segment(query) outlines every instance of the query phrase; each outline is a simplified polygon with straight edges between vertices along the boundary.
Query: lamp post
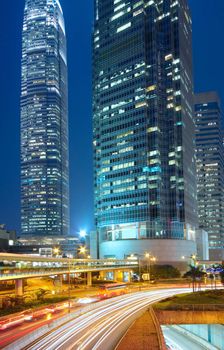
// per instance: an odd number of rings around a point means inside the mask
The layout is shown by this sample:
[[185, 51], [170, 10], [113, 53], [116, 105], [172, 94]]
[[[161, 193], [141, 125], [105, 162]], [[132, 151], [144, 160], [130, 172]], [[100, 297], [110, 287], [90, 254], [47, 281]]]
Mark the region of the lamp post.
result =
[[[190, 255], [192, 256], [186, 257], [192, 259], [191, 260], [191, 261], [190, 265], [192, 269], [192, 289], [194, 293], [196, 289], [195, 277], [196, 279], [196, 271], [198, 264], [197, 258], [196, 254], [192, 254]], [[182, 256], [182, 260], [183, 259], [187, 258], [184, 256]]]
[[[83, 254], [83, 257], [85, 260], [86, 256], [89, 260], [91, 257], [90, 255], [87, 255], [87, 251], [88, 251], [86, 247], [87, 246], [81, 246], [79, 250], [79, 254]], [[87, 282], [87, 272], [85, 273], [84, 271], [84, 280], [86, 277], [86, 284]]]
[[191, 261], [191, 265], [193, 268], [193, 291], [194, 293], [196, 289], [196, 285], [195, 281], [196, 275], [195, 277], [196, 273], [196, 270], [198, 263], [197, 264], [196, 254], [192, 254], [191, 257], [190, 256], [192, 263]]
[[54, 247], [53, 249], [53, 253], [55, 257], [58, 257], [60, 252], [60, 248], [58, 247]]
[[68, 292], [69, 296], [68, 311], [68, 313], [70, 313], [71, 305], [71, 281], [70, 274], [71, 270], [70, 265], [70, 259], [68, 265], [69, 263], [69, 273], [68, 278], [69, 286], [68, 290], [69, 294]]
[[150, 284], [151, 276], [151, 262], [155, 262], [156, 260], [156, 258], [149, 253], [145, 253], [145, 258], [147, 258], [147, 271], [149, 278], [149, 282]]
[[147, 266], [148, 280], [150, 284], [151, 275], [150, 277], [151, 273], [150, 258], [150, 254], [148, 253], [146, 253], [145, 256], [147, 259]]

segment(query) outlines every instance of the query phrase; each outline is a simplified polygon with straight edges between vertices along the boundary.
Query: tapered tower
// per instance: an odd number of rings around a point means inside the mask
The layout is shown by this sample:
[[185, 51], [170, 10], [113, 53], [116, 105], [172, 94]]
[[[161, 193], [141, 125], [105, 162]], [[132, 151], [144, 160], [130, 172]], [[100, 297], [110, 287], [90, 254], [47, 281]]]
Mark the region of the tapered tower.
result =
[[26, 0], [25, 4], [22, 43], [22, 73], [21, 96], [21, 234], [33, 237], [45, 237], [63, 236], [69, 233], [69, 172], [68, 149], [68, 116], [66, 38], [63, 14], [59, 0]]

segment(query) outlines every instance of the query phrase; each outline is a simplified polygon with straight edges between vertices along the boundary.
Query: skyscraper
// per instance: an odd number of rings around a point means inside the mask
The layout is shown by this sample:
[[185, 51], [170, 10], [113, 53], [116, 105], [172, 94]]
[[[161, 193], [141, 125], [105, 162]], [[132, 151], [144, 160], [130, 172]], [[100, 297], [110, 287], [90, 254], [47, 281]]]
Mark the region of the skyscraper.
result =
[[69, 173], [68, 150], [68, 120], [66, 38], [63, 15], [59, 0], [26, 0], [25, 3], [22, 44], [22, 75], [21, 98], [21, 234], [36, 237], [50, 237], [67, 235], [69, 231]]
[[186, 0], [95, 0], [95, 20], [93, 40], [94, 61], [93, 66], [93, 97], [94, 159], [95, 213], [96, 225], [99, 236], [101, 257], [120, 257], [134, 253], [141, 254], [148, 250], [157, 255], [159, 259], [179, 259], [181, 255], [193, 253], [194, 247], [193, 241], [197, 222], [195, 167], [192, 71], [192, 27], [190, 11]]
[[222, 117], [220, 100], [216, 92], [199, 93], [195, 95], [195, 109], [196, 131], [196, 152], [197, 164], [198, 194], [199, 227], [207, 231], [209, 239], [209, 251], [210, 259], [224, 259], [224, 158], [223, 135]]

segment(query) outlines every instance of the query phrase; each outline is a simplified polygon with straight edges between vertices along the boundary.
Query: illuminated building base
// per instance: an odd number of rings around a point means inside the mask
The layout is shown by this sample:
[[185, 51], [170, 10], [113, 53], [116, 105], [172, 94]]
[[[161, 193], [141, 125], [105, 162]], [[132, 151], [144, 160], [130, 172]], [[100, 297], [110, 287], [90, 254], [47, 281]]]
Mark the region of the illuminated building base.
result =
[[194, 241], [186, 240], [164, 239], [152, 239], [132, 240], [128, 240], [109, 241], [100, 243], [100, 258], [115, 258], [122, 259], [129, 256], [133, 254], [140, 257], [145, 255], [146, 252], [150, 253], [152, 256], [156, 257], [157, 263], [173, 263], [183, 261], [183, 257], [186, 257], [186, 259], [196, 252], [196, 244]]

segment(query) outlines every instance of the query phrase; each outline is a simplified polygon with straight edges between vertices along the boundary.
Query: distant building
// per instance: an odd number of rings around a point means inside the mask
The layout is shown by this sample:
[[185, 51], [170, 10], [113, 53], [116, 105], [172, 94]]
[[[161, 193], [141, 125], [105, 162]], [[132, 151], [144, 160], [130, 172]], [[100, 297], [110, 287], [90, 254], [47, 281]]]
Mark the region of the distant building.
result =
[[208, 232], [210, 257], [210, 260], [224, 260], [224, 155], [223, 138], [222, 117], [220, 100], [216, 92], [208, 92], [195, 95], [195, 110], [196, 132], [196, 147], [197, 165], [198, 195], [199, 227]]
[[196, 251], [195, 241], [195, 231], [197, 226], [195, 158], [192, 74], [192, 22], [187, 0], [163, 0], [143, 1], [133, 0], [125, 1], [95, 0], [95, 18], [93, 42], [93, 92], [94, 168], [95, 212], [96, 227], [99, 237], [99, 245], [100, 257], [123, 257], [133, 253], [141, 255], [148, 251], [157, 256], [159, 261], [180, 260], [182, 255], [188, 256]]
[[12, 230], [8, 230], [4, 224], [0, 224], [0, 251], [3, 252], [8, 252], [11, 246], [16, 243], [16, 231]]
[[50, 238], [46, 238], [39, 239], [28, 237], [29, 238], [24, 237], [18, 238], [17, 244], [10, 248], [11, 253], [28, 254], [36, 255], [55, 256], [62, 256], [73, 257], [73, 258], [77, 257], [77, 254], [79, 246], [79, 240], [77, 236], [67, 236], [65, 237], [54, 237], [54, 239]]
[[98, 252], [99, 247], [98, 242], [98, 236], [96, 231], [91, 231], [90, 234], [90, 254], [91, 258], [96, 259], [97, 259], [99, 255], [99, 250]]
[[69, 174], [68, 151], [68, 116], [66, 38], [63, 14], [59, 0], [26, 0], [25, 4], [22, 43], [22, 73], [21, 96], [21, 232], [22, 236], [39, 237], [48, 236], [46, 237], [64, 236], [69, 234]]

